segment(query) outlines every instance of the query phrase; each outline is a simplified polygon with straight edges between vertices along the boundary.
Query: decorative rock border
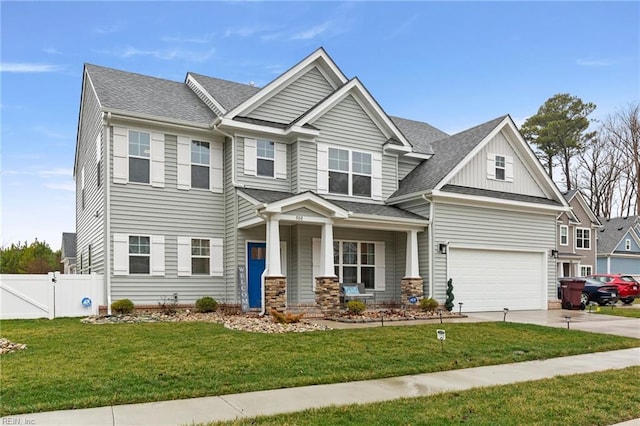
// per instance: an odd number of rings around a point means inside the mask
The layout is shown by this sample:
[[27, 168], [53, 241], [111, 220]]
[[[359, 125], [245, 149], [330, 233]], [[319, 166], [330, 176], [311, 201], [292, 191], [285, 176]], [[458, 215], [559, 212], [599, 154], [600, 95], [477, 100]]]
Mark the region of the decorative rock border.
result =
[[[341, 313], [324, 319], [337, 322], [352, 323], [391, 322], [401, 321], [424, 320], [440, 320], [440, 315], [436, 312], [425, 312], [414, 310], [382, 310], [378, 311], [366, 311], [360, 314], [351, 314], [347, 312]], [[442, 314], [442, 319], [466, 318], [466, 315], [445, 311]]]
[[28, 347], [27, 346], [26, 344], [16, 343], [12, 342], [7, 339], [4, 338], [0, 338], [0, 355], [4, 354], [13, 353], [20, 350], [24, 350]]

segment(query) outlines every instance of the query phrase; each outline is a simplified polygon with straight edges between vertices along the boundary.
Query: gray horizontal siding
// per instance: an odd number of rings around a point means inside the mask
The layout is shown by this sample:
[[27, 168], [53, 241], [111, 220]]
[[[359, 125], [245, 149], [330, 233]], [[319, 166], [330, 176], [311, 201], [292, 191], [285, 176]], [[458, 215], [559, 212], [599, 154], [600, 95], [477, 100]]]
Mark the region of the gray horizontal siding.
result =
[[278, 93], [259, 106], [248, 114], [248, 117], [283, 123], [290, 123], [335, 90], [319, 71], [318, 69], [314, 67], [301, 76]]
[[317, 151], [316, 144], [312, 142], [302, 141], [298, 141], [297, 146], [298, 155], [297, 156], [298, 171], [296, 175], [298, 192], [312, 191], [317, 193]]
[[[434, 233], [434, 246], [440, 243], [449, 242], [452, 246], [460, 245], [482, 249], [491, 248], [510, 249], [528, 251], [548, 251], [555, 247], [556, 217], [552, 214], [538, 214], [450, 204], [436, 203], [435, 208], [432, 229]], [[441, 301], [446, 300], [446, 256], [434, 251], [434, 297]], [[549, 256], [547, 267], [548, 298], [555, 298], [555, 259]]]
[[262, 177], [244, 174], [244, 161], [245, 157], [244, 152], [244, 137], [237, 137], [236, 141], [237, 182], [240, 186], [244, 186], [249, 188], [262, 189], [276, 191], [291, 192], [291, 150], [289, 145], [287, 145], [287, 179], [279, 179], [267, 177]]
[[419, 163], [419, 161], [413, 161], [409, 162], [406, 160], [401, 160], [403, 161], [398, 161], [398, 180], [400, 181], [406, 177]]

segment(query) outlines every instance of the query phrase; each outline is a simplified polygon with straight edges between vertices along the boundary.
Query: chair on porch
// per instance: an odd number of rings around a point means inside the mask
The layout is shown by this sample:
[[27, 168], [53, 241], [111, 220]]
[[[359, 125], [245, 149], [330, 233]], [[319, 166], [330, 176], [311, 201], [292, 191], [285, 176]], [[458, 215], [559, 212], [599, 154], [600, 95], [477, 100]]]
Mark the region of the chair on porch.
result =
[[367, 293], [363, 283], [340, 283], [340, 295], [341, 301], [345, 303], [351, 300], [361, 300], [365, 302], [370, 299], [375, 299], [375, 293]]

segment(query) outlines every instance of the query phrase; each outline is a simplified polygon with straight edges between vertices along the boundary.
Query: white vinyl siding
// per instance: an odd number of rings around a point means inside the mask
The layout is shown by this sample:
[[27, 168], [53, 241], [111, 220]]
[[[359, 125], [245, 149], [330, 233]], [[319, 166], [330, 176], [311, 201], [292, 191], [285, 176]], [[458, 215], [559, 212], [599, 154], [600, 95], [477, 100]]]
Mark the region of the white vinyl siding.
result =
[[178, 264], [177, 266], [178, 276], [190, 276], [194, 275], [192, 269], [192, 239], [205, 240], [209, 240], [209, 275], [221, 277], [223, 273], [224, 264], [223, 259], [223, 238], [217, 238], [191, 237], [181, 236], [177, 236], [177, 254]]
[[[124, 184], [131, 182], [130, 174], [134, 171], [130, 169], [130, 161], [137, 159], [141, 162], [147, 161], [149, 170], [148, 175], [147, 182], [135, 182], [138, 183], [148, 183], [152, 186], [157, 187], [165, 187], [165, 170], [164, 135], [159, 133], [154, 133], [142, 130], [136, 130], [119, 127], [113, 127], [113, 183]], [[149, 153], [143, 152], [137, 152], [135, 155], [130, 153], [130, 137], [134, 137], [138, 134], [149, 136]]]
[[[192, 188], [191, 181], [191, 170], [192, 166], [191, 155], [192, 143], [195, 139], [184, 136], [177, 136], [177, 188], [183, 190], [188, 190]], [[209, 162], [209, 191], [216, 193], [223, 193], [223, 143], [216, 141], [202, 141], [209, 144], [209, 151], [210, 155]]]
[[[136, 253], [130, 253], [130, 235], [126, 234], [114, 234], [113, 237], [113, 275], [129, 275], [130, 271], [129, 266], [130, 256], [136, 256]], [[144, 275], [159, 276], [164, 276], [165, 272], [165, 247], [163, 235], [142, 236], [149, 237], [150, 242], [149, 263], [149, 273]]]

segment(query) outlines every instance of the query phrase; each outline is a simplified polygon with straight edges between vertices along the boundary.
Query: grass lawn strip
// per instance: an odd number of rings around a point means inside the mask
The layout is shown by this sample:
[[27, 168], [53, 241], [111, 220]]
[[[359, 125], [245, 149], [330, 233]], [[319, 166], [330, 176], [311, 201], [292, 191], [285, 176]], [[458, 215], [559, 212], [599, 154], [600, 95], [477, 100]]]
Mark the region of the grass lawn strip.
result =
[[[0, 378], [2, 385], [1, 415], [146, 402], [218, 395], [279, 388], [372, 379], [499, 364], [636, 347], [640, 346], [640, 340], [564, 329], [512, 323], [435, 324], [406, 327], [385, 327], [288, 334], [261, 334], [229, 330], [217, 323], [164, 323], [87, 325], [74, 318], [52, 320], [2, 321], [0, 327], [1, 337], [26, 344], [28, 349], [2, 356]], [[442, 352], [435, 333], [438, 328], [446, 328], [447, 338]]]
[[568, 376], [516, 384], [489, 387], [457, 392], [449, 392], [431, 396], [396, 400], [387, 402], [307, 410], [296, 413], [209, 424], [233, 426], [252, 425], [304, 426], [309, 425], [415, 425], [426, 424], [449, 425], [572, 425], [576, 426], [613, 424], [633, 419], [640, 418], [640, 396], [637, 385], [640, 381], [640, 367], [632, 367], [624, 369]]
[[613, 307], [613, 309], [609, 306], [605, 307], [600, 307], [599, 311], [595, 311], [591, 313], [594, 313], [604, 315], [608, 315], [624, 317], [633, 318], [640, 318], [640, 309], [634, 308], [623, 308]]

